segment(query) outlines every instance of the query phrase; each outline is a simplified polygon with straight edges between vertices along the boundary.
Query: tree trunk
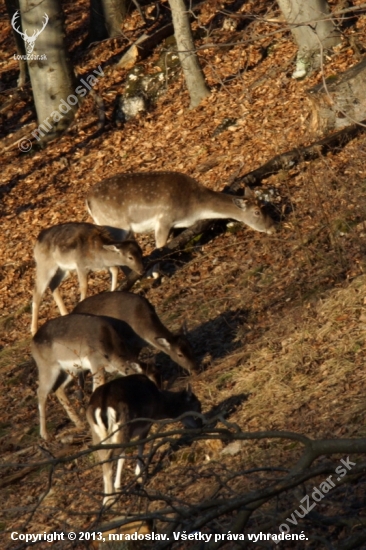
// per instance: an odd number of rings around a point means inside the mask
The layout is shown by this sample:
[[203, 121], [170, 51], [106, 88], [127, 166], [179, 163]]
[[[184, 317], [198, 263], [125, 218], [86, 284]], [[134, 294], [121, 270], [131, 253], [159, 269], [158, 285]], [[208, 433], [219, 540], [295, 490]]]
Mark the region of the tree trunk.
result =
[[206, 85], [203, 72], [199, 63], [195, 49], [189, 21], [185, 7], [184, 0], [168, 0], [171, 8], [175, 35], [177, 45], [179, 58], [183, 71], [190, 98], [190, 109], [198, 106], [201, 101], [211, 93]]
[[279, 6], [288, 24], [291, 25], [291, 31], [299, 48], [296, 69], [292, 76], [295, 78], [301, 78], [305, 76], [313, 69], [319, 68], [321, 45], [326, 51], [340, 43], [341, 39], [339, 30], [335, 28], [334, 24], [331, 17], [327, 0], [278, 0]]
[[90, 14], [89, 39], [90, 42], [100, 41], [109, 38], [120, 36], [122, 32], [121, 28], [126, 16], [127, 11], [126, 0], [90, 0]]
[[[20, 34], [13, 28], [13, 34], [15, 39], [16, 47], [19, 63], [19, 75], [17, 83], [18, 87], [24, 86], [27, 76], [27, 65], [26, 61], [24, 57], [26, 53], [23, 40]], [[20, 11], [19, 0], [6, 0], [6, 7], [10, 21], [12, 21], [13, 17], [17, 11]]]
[[311, 126], [314, 131], [324, 134], [328, 133], [334, 130], [340, 130], [356, 122], [360, 122], [366, 120], [366, 99], [365, 95], [366, 83], [366, 58], [364, 60], [336, 77], [326, 81], [326, 89], [320, 84], [309, 90], [309, 99], [312, 105], [312, 117]]
[[65, 32], [62, 12], [58, 0], [20, 0], [23, 35], [27, 53], [27, 60], [39, 127], [31, 134], [39, 141], [45, 143], [61, 134], [70, 124], [78, 108], [78, 98], [75, 94], [74, 77], [64, 43]]

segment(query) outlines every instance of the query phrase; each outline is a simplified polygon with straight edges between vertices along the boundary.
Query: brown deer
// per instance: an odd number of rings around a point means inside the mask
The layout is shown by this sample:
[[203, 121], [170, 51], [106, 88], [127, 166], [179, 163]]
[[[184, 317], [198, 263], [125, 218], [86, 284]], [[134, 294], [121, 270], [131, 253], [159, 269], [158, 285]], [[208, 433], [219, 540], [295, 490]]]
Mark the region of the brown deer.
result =
[[[127, 443], [136, 436], [140, 441], [147, 436], [152, 424], [148, 419], [155, 420], [171, 418], [175, 419], [187, 412], [201, 413], [201, 406], [200, 402], [190, 389], [177, 392], [160, 390], [145, 375], [132, 375], [127, 377], [116, 379], [101, 386], [92, 394], [87, 411], [87, 419], [90, 425], [94, 444], [116, 444]], [[116, 476], [113, 485], [113, 465], [111, 461], [114, 449], [102, 450], [97, 451], [102, 464], [104, 487], [104, 504], [108, 504], [112, 499], [113, 490], [118, 491], [121, 485], [121, 476], [125, 459], [123, 450], [118, 456]], [[202, 424], [201, 418], [193, 414], [184, 416], [180, 421], [188, 428], [199, 428]], [[137, 465], [135, 471], [136, 476], [139, 476], [143, 466], [142, 456], [144, 444], [139, 444], [138, 449]]]
[[91, 371], [93, 378], [93, 391], [105, 381], [105, 372], [118, 372], [123, 375], [143, 372], [143, 366], [136, 362], [136, 356], [127, 345], [117, 334], [109, 321], [100, 316], [71, 314], [56, 318], [47, 322], [38, 330], [31, 343], [31, 353], [38, 367], [39, 377], [38, 395], [40, 419], [40, 434], [42, 438], [48, 439], [46, 424], [46, 402], [48, 394], [53, 390], [70, 418], [78, 427], [83, 423], [71, 405], [65, 393], [66, 386], [71, 383], [74, 378], [78, 378], [81, 372], [87, 370]]
[[132, 240], [126, 240], [122, 242], [113, 240], [107, 229], [88, 223], [78, 223], [74, 222], [56, 225], [42, 231], [37, 240], [34, 250], [34, 255], [36, 263], [36, 280], [33, 298], [31, 331], [34, 335], [38, 326], [39, 307], [45, 290], [49, 286], [62, 315], [68, 314], [58, 287], [64, 278], [70, 270], [76, 270], [80, 286], [81, 300], [86, 297], [87, 287], [87, 272], [108, 268], [112, 276], [111, 290], [115, 290], [117, 284], [118, 266], [127, 266], [138, 273], [143, 273], [142, 252], [138, 244]]
[[171, 228], [186, 228], [203, 219], [233, 219], [243, 223], [257, 231], [272, 234], [275, 228], [274, 220], [265, 212], [263, 205], [247, 188], [245, 197], [241, 198], [213, 191], [201, 185], [194, 179], [182, 173], [173, 172], [122, 173], [105, 179], [94, 186], [87, 197], [87, 208], [95, 223], [119, 230], [122, 237], [130, 231], [140, 233], [155, 231], [156, 248], [165, 247]]
[[184, 323], [178, 334], [173, 334], [163, 325], [151, 303], [145, 298], [139, 295], [123, 291], [105, 292], [89, 297], [78, 304], [72, 313], [86, 313], [105, 316], [109, 318], [120, 320], [113, 326], [117, 331], [129, 344], [134, 350], [137, 355], [147, 343], [170, 356], [173, 361], [190, 372], [197, 369], [197, 365], [192, 348], [186, 336], [187, 331]]

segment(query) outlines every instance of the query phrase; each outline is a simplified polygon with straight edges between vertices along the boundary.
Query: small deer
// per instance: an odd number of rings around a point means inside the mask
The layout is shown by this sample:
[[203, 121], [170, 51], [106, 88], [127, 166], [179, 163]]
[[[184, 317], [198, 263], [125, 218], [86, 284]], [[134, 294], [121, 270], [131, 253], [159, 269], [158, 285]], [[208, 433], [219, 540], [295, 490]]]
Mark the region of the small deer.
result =
[[47, 321], [37, 332], [33, 338], [31, 345], [31, 353], [38, 367], [39, 377], [38, 395], [40, 419], [40, 434], [43, 439], [48, 440], [46, 424], [46, 402], [48, 394], [53, 391], [71, 419], [78, 428], [82, 425], [81, 419], [71, 405], [65, 393], [65, 388], [74, 378], [78, 378], [81, 372], [87, 370], [91, 371], [93, 378], [93, 391], [105, 382], [105, 372], [118, 372], [123, 375], [143, 372], [143, 368], [136, 361], [136, 357], [124, 341], [117, 335], [110, 322], [102, 317], [92, 315], [70, 314]]
[[131, 231], [138, 233], [155, 231], [156, 248], [165, 247], [172, 228], [186, 228], [203, 219], [232, 219], [242, 222], [257, 231], [272, 234], [274, 230], [274, 221], [265, 211], [263, 205], [247, 189], [245, 199], [213, 191], [201, 185], [194, 179], [184, 174], [176, 172], [148, 172], [142, 173], [119, 174], [104, 180], [94, 186], [87, 197], [87, 209], [96, 224], [108, 226], [114, 229], [119, 229], [122, 236]]
[[126, 266], [139, 273], [143, 274], [142, 250], [134, 240], [126, 240], [122, 242], [113, 240], [107, 229], [87, 223], [78, 223], [74, 222], [56, 225], [42, 231], [37, 240], [34, 250], [34, 255], [36, 263], [36, 280], [33, 298], [31, 331], [34, 336], [38, 326], [39, 307], [45, 290], [49, 285], [56, 303], [62, 315], [68, 314], [58, 287], [70, 270], [76, 270], [80, 287], [81, 301], [86, 297], [88, 272], [106, 268], [110, 270], [112, 277], [111, 288], [112, 292], [117, 286], [118, 266]]
[[86, 313], [100, 315], [119, 320], [114, 326], [116, 330], [129, 344], [134, 350], [137, 355], [147, 343], [170, 356], [172, 360], [185, 369], [191, 372], [198, 369], [192, 348], [186, 336], [187, 332], [185, 323], [177, 334], [171, 333], [163, 324], [156, 313], [152, 304], [145, 298], [139, 295], [123, 291], [111, 292], [104, 292], [90, 297], [80, 302], [73, 311], [73, 313]]
[[[140, 441], [147, 436], [152, 424], [147, 419], [157, 420], [170, 418], [175, 419], [187, 412], [201, 413], [201, 406], [200, 402], [190, 389], [178, 392], [159, 390], [145, 375], [133, 375], [113, 380], [101, 386], [92, 394], [86, 415], [90, 426], [94, 445], [103, 444], [116, 444], [127, 443], [136, 436]], [[115, 479], [113, 486], [113, 465], [111, 461], [114, 449], [98, 450], [98, 453], [102, 464], [104, 487], [104, 504], [108, 504], [112, 499], [113, 490], [118, 491], [121, 486], [121, 477], [125, 458], [124, 451], [118, 455], [117, 468]], [[193, 414], [180, 419], [186, 428], [199, 428], [202, 424], [201, 419]], [[142, 457], [144, 445], [140, 444], [138, 448], [138, 456], [135, 474], [138, 477], [143, 467]], [[133, 421], [140, 418], [139, 422]]]

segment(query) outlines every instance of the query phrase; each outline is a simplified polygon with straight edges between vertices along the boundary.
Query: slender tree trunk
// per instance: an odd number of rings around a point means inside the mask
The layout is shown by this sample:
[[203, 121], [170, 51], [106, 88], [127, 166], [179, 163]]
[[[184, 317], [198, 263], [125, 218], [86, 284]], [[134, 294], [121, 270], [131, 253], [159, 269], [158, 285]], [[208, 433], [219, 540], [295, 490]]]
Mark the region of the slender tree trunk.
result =
[[329, 7], [326, 0], [278, 0], [279, 6], [288, 23], [291, 25], [291, 31], [299, 48], [297, 59], [297, 66], [292, 78], [302, 78], [313, 69], [319, 67], [321, 46], [327, 50], [340, 43], [340, 32], [335, 27], [331, 17]]
[[90, 0], [90, 14], [89, 39], [90, 42], [98, 41], [122, 35], [121, 28], [126, 16], [127, 11], [126, 0]]
[[[19, 71], [20, 71], [18, 79], [17, 84], [20, 87], [24, 86], [27, 76], [27, 65], [26, 60], [22, 58], [26, 53], [23, 40], [20, 34], [13, 29], [13, 33], [15, 40], [17, 53], [20, 57], [19, 62]], [[6, 0], [6, 7], [10, 21], [12, 21], [13, 17], [17, 11], [20, 11], [19, 0]]]
[[70, 124], [78, 108], [78, 99], [75, 93], [75, 87], [74, 76], [64, 44], [64, 38], [65, 34], [63, 16], [58, 0], [20, 0], [23, 35], [27, 52], [27, 60], [39, 126], [37, 130], [31, 134], [38, 140], [45, 143], [61, 134]]
[[204, 98], [210, 94], [208, 87], [206, 85], [203, 72], [198, 59], [195, 49], [190, 25], [185, 6], [184, 0], [168, 0], [171, 8], [175, 35], [177, 45], [179, 58], [183, 71], [190, 98], [190, 108], [196, 107]]

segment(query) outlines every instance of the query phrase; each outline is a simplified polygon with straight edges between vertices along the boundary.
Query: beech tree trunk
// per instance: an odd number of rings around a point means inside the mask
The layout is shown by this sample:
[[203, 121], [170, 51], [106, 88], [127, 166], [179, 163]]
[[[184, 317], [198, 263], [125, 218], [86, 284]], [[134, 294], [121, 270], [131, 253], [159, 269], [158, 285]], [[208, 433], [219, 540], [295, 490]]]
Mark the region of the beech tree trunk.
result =
[[[24, 39], [27, 52], [27, 60], [39, 128], [31, 133], [37, 140], [44, 143], [60, 135], [70, 124], [78, 108], [78, 100], [75, 94], [74, 77], [64, 43], [65, 34], [63, 16], [58, 0], [20, 0], [21, 19]], [[76, 99], [67, 101], [71, 96]], [[35, 32], [36, 39], [32, 38]]]
[[320, 63], [320, 58], [321, 44], [325, 51], [340, 43], [340, 31], [336, 29], [332, 20], [327, 0], [278, 0], [279, 6], [286, 20], [291, 26], [291, 31], [299, 48], [297, 59], [297, 66], [292, 78], [301, 78], [305, 76], [313, 69], [319, 67]]
[[89, 39], [90, 42], [98, 41], [122, 35], [122, 25], [125, 19], [127, 11], [126, 0], [90, 0], [90, 14]]
[[[18, 79], [17, 84], [20, 87], [24, 86], [27, 76], [27, 65], [26, 60], [22, 57], [24, 57], [26, 53], [23, 40], [20, 34], [12, 28], [15, 41], [19, 64], [19, 71], [20, 71]], [[19, 0], [6, 0], [6, 7], [8, 14], [10, 22], [11, 21], [16, 12], [20, 10], [19, 4]]]
[[179, 58], [190, 97], [190, 109], [198, 106], [201, 101], [211, 93], [206, 85], [204, 75], [197, 56], [195, 49], [189, 20], [184, 2], [184, 0], [169, 0], [169, 4], [171, 8], [175, 36], [177, 44]]
[[366, 59], [349, 69], [326, 82], [326, 90], [322, 83], [309, 90], [309, 97], [312, 107], [312, 117], [311, 126], [313, 130], [325, 134], [335, 130], [340, 130], [356, 122], [360, 122], [366, 120], [366, 98], [365, 94], [366, 84]]

